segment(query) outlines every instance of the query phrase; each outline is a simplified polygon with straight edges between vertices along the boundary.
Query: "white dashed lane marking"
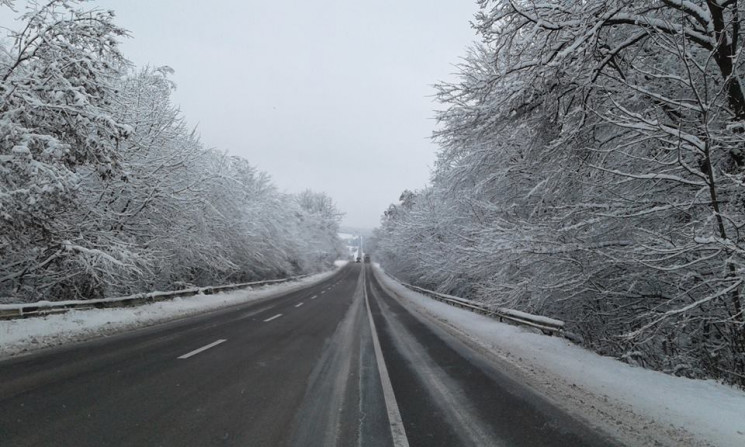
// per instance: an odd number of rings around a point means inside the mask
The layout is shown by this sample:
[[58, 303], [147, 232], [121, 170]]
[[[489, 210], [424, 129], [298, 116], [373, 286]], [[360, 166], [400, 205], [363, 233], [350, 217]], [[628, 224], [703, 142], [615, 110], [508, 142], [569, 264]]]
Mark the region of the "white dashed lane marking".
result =
[[191, 357], [209, 349], [222, 343], [226, 341], [226, 339], [219, 339], [219, 340], [192, 351], [183, 355], [178, 357], [178, 359], [187, 359]]

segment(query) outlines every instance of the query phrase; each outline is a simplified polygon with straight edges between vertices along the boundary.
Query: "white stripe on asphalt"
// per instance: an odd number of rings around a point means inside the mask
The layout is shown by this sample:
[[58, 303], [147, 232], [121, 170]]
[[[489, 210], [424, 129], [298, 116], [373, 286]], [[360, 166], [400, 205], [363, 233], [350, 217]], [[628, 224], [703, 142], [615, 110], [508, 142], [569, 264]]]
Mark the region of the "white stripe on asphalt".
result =
[[395, 447], [407, 447], [409, 446], [404, 427], [400, 413], [382, 352], [375, 325], [372, 315], [363, 275], [363, 284], [364, 296], [371, 329], [374, 348], [379, 374], [381, 381], [393, 442]]
[[206, 350], [218, 345], [226, 341], [226, 339], [219, 339], [219, 340], [197, 349], [190, 352], [179, 357], [177, 358], [180, 359], [187, 359]]
[[305, 303], [301, 302], [297, 304], [293, 307], [297, 307], [296, 308], [301, 306]]
[[319, 295], [315, 295], [310, 298], [312, 300], [317, 298], [318, 296]]
[[278, 318], [282, 316], [283, 314], [280, 313], [280, 314], [275, 315], [269, 318], [264, 320], [264, 322], [268, 322]]

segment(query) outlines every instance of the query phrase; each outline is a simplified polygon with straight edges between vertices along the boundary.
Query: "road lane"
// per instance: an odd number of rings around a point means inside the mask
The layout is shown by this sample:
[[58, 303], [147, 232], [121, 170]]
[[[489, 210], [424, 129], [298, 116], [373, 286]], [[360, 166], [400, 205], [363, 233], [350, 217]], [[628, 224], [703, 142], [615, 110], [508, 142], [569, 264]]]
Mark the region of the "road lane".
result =
[[538, 445], [613, 445], [610, 441], [561, 411], [517, 381], [500, 373], [497, 366], [440, 328], [412, 314], [377, 283], [368, 264], [351, 264], [334, 276], [318, 284], [280, 296], [116, 336], [0, 361], [0, 446], [114, 446], [125, 445], [200, 446], [381, 446]]
[[395, 447], [409, 447], [408, 441], [398, 405], [393, 389], [385, 360], [381, 347], [375, 323], [371, 311], [369, 300], [367, 293], [368, 288], [365, 272], [363, 272], [364, 291], [365, 301], [372, 341], [379, 375], [390, 428], [392, 440]]
[[[352, 304], [358, 286], [360, 269], [353, 265], [326, 282], [270, 301], [242, 306], [184, 324], [168, 325], [161, 331], [152, 328], [144, 334], [134, 333], [0, 362], [0, 438], [3, 446], [42, 445], [286, 445], [292, 436], [287, 428], [294, 424], [313, 370], [324, 355], [333, 348], [329, 344]], [[197, 347], [204, 346], [219, 339], [228, 340], [185, 361], [176, 358]], [[335, 284], [324, 297], [298, 309], [294, 305], [328, 288]], [[279, 312], [284, 316], [267, 324], [263, 321]]]
[[500, 372], [498, 367], [446, 332], [433, 326], [430, 322], [417, 318], [381, 287], [375, 276], [369, 273], [367, 285], [373, 317], [378, 327], [381, 342], [409, 441], [411, 446], [467, 446], [478, 445], [501, 446], [606, 446], [615, 444], [609, 438], [593, 431], [520, 383]]

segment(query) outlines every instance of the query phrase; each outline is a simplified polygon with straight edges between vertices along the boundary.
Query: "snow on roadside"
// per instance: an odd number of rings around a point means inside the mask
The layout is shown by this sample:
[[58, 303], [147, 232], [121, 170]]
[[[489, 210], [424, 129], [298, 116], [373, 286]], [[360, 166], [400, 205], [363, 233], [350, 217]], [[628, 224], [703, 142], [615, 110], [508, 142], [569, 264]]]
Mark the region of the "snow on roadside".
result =
[[659, 372], [632, 366], [609, 357], [603, 357], [561, 338], [545, 336], [528, 329], [498, 322], [494, 319], [451, 306], [405, 288], [383, 273], [377, 277], [390, 289], [430, 316], [446, 324], [518, 368], [521, 372], [532, 376], [561, 399], [574, 396], [582, 414], [590, 420], [594, 417], [626, 417], [626, 421], [615, 420], [618, 435], [623, 435], [623, 431], [647, 431], [652, 438], [644, 442], [651, 444], [661, 441], [669, 445], [690, 445], [745, 446], [745, 392], [710, 380], [696, 380], [672, 376]]
[[66, 313], [31, 318], [0, 321], [0, 358], [38, 349], [112, 334], [139, 327], [148, 326], [174, 319], [198, 314], [224, 307], [288, 293], [322, 281], [335, 273], [338, 269], [313, 275], [290, 282], [263, 286], [251, 289], [247, 289], [209, 295], [198, 295], [127, 308], [92, 309], [88, 310], [72, 310]]

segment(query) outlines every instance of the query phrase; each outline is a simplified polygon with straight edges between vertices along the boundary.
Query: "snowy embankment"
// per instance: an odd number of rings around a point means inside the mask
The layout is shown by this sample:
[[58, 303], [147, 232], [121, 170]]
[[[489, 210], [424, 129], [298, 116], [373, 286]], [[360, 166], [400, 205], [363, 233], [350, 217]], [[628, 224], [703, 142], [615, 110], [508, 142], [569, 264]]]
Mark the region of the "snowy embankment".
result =
[[72, 310], [66, 313], [32, 318], [0, 321], [0, 358], [38, 349], [67, 343], [80, 341], [159, 323], [178, 318], [190, 316], [229, 306], [285, 294], [324, 280], [333, 274], [347, 262], [337, 261], [337, 269], [309, 276], [295, 281], [211, 295], [198, 295], [127, 308]]
[[529, 329], [501, 323], [493, 319], [448, 305], [406, 288], [378, 270], [378, 278], [388, 288], [425, 315], [444, 324], [517, 369], [518, 376], [542, 393], [554, 399], [559, 405], [608, 431], [628, 445], [715, 446], [745, 446], [745, 392], [710, 380], [692, 380], [632, 366], [608, 357], [601, 356], [561, 338], [545, 336]]

